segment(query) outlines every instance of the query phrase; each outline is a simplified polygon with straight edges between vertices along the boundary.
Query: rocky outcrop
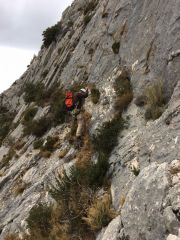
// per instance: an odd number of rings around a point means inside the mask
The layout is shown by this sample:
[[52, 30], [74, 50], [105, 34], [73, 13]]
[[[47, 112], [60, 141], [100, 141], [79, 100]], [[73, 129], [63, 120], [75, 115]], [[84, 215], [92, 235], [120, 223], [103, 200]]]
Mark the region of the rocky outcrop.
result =
[[[56, 41], [52, 42], [48, 48], [42, 47], [38, 55], [34, 57], [25, 73], [6, 91], [1, 96], [1, 105], [6, 106], [8, 110], [15, 113], [12, 128], [0, 147], [0, 218], [0, 239], [4, 239], [7, 234], [26, 231], [27, 227], [26, 219], [31, 208], [40, 201], [52, 203], [53, 199], [49, 196], [48, 191], [49, 184], [55, 184], [56, 176], [64, 170], [68, 171], [76, 160], [78, 152], [67, 139], [69, 128], [68, 124], [53, 126], [42, 136], [45, 145], [48, 136], [58, 136], [57, 148], [48, 158], [40, 154], [39, 150], [33, 147], [36, 137], [32, 135], [28, 136], [23, 136], [23, 116], [29, 106], [33, 107], [35, 103], [26, 104], [24, 100], [24, 87], [27, 82], [35, 83], [43, 82], [47, 90], [56, 83], [65, 88], [73, 85], [74, 82], [81, 83], [95, 83], [101, 94], [99, 103], [95, 105], [88, 99], [85, 106], [91, 116], [89, 131], [92, 136], [103, 123], [112, 119], [115, 113], [114, 106], [116, 95], [114, 88], [114, 82], [122, 73], [122, 69], [126, 69], [132, 84], [134, 99], [122, 115], [126, 123], [118, 138], [118, 143], [112, 152], [109, 160], [110, 168], [107, 175], [111, 180], [111, 186], [112, 204], [117, 213], [117, 217], [98, 233], [96, 240], [151, 240], [178, 239], [178, 233], [180, 225], [180, 96], [179, 65], [180, 61], [179, 48], [179, 15], [180, 5], [178, 1], [171, 1], [117, 0], [99, 0], [95, 6], [91, 9], [89, 22], [85, 22], [83, 9], [87, 6], [84, 1], [76, 0], [71, 5], [64, 13], [61, 22], [62, 27]], [[144, 116], [147, 107], [138, 107], [134, 100], [143, 93], [145, 88], [160, 79], [162, 80], [166, 99], [166, 107], [161, 117], [154, 121], [147, 121]], [[38, 110], [34, 118], [37, 120], [48, 114], [50, 107], [45, 105], [37, 106]], [[93, 156], [92, 160], [96, 161], [97, 156]], [[21, 148], [16, 146], [21, 142]], [[12, 145], [15, 151], [12, 155]]]

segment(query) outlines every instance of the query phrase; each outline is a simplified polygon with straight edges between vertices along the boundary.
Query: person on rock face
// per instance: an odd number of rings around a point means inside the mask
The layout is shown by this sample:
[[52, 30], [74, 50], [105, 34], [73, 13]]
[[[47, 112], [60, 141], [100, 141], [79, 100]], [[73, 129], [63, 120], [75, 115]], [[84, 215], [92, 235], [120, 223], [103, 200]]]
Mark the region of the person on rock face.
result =
[[77, 140], [81, 140], [82, 134], [83, 134], [84, 124], [84, 120], [83, 113], [84, 111], [83, 106], [85, 102], [85, 98], [87, 98], [89, 94], [88, 88], [81, 88], [79, 92], [75, 94], [75, 110], [74, 108], [73, 112], [77, 117], [77, 123], [76, 138]]
[[[83, 115], [84, 111], [83, 107], [85, 102], [85, 100], [88, 96], [89, 95], [89, 91], [88, 87], [80, 89], [77, 93], [75, 93], [73, 97], [72, 94], [69, 98], [69, 99], [73, 98], [73, 106], [71, 106], [70, 111], [73, 118], [72, 123], [72, 127], [75, 121], [77, 121], [76, 138], [76, 146], [81, 145], [82, 141], [82, 137], [84, 128], [85, 121], [84, 123], [84, 117]], [[71, 104], [68, 105], [72, 105], [72, 102]]]

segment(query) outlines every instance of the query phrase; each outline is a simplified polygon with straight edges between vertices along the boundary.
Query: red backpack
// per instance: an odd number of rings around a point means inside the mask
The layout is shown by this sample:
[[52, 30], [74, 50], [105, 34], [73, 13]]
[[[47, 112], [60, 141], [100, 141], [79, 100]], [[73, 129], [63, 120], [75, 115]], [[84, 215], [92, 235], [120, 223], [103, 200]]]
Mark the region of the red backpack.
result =
[[71, 91], [67, 91], [65, 94], [65, 103], [67, 110], [71, 111], [72, 109], [73, 111], [74, 105], [74, 99], [73, 92]]

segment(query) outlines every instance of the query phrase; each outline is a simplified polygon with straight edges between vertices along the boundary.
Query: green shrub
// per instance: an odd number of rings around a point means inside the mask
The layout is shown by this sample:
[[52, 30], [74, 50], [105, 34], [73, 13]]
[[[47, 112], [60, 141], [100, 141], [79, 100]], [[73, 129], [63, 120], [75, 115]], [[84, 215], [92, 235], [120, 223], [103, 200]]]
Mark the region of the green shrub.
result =
[[146, 95], [138, 95], [140, 96], [136, 96], [138, 97], [136, 98], [134, 103], [138, 106], [141, 107], [142, 107], [147, 104], [147, 99]]
[[135, 169], [137, 168], [133, 167], [132, 171], [136, 177], [137, 176], [138, 176], [140, 172], [140, 169]]
[[8, 111], [7, 107], [6, 107], [2, 105], [0, 107], [0, 114], [4, 114], [8, 112]]
[[87, 187], [88, 186], [81, 185], [82, 181], [78, 182], [79, 179], [77, 178], [76, 173], [75, 171], [71, 170], [70, 174], [67, 175], [65, 171], [62, 177], [57, 178], [57, 183], [56, 188], [52, 187], [50, 191], [51, 196], [55, 199], [62, 210], [58, 218], [60, 223], [61, 222], [67, 222], [69, 225], [69, 229], [68, 233], [72, 235], [77, 236], [77, 239], [86, 239], [87, 234], [88, 235], [92, 233], [91, 232], [88, 227], [84, 222], [83, 217], [85, 217], [88, 206], [91, 204], [94, 195], [92, 190]]
[[[82, 169], [76, 169], [73, 167], [68, 175], [64, 172], [62, 176], [57, 179], [57, 183], [55, 189], [53, 186], [50, 190], [51, 195], [57, 202], [63, 211], [61, 211], [61, 215], [59, 217], [59, 222], [65, 221], [69, 223], [70, 225], [71, 234], [77, 234], [78, 230], [80, 238], [85, 239], [87, 238], [83, 238], [84, 233], [90, 234], [92, 230], [95, 231], [103, 226], [106, 226], [113, 217], [115, 217], [115, 213], [111, 208], [111, 199], [109, 195], [105, 197], [105, 196], [98, 202], [98, 206], [96, 205], [97, 199], [95, 202], [95, 191], [90, 188], [87, 184], [86, 179], [86, 170], [84, 173]], [[92, 226], [95, 221], [97, 225], [98, 224], [97, 228], [93, 228]], [[91, 211], [92, 208], [97, 211]], [[74, 218], [76, 220], [74, 223]], [[91, 230], [88, 228], [91, 227]], [[94, 214], [90, 213], [94, 212]]]
[[49, 71], [47, 69], [43, 71], [41, 75], [44, 79], [47, 75]]
[[[112, 120], [103, 124], [103, 128], [99, 129], [97, 136], [93, 136], [92, 142], [94, 149], [98, 154], [98, 161], [95, 163], [91, 161], [91, 145], [90, 138], [86, 139], [86, 144], [84, 147], [82, 154], [85, 159], [83, 163], [75, 164], [69, 171], [68, 176], [64, 170], [56, 179], [57, 181], [55, 187], [51, 186], [49, 190], [50, 194], [57, 202], [56, 216], [53, 216], [54, 212], [51, 212], [50, 222], [47, 224], [45, 219], [45, 225], [49, 225], [46, 229], [50, 229], [48, 233], [44, 233], [48, 239], [55, 239], [51, 236], [57, 236], [61, 239], [66, 239], [66, 237], [74, 236], [78, 239], [89, 239], [90, 235], [94, 239], [93, 233], [98, 229], [91, 226], [97, 221], [99, 230], [99, 228], [108, 224], [112, 217], [113, 212], [111, 208], [111, 201], [102, 201], [106, 204], [96, 205], [94, 202], [95, 191], [102, 187], [105, 181], [105, 177], [109, 167], [108, 161], [110, 154], [118, 141], [118, 134], [123, 126], [123, 121], [119, 115]], [[42, 232], [38, 230], [43, 228], [36, 226], [42, 226], [44, 223], [39, 224], [40, 221], [34, 220], [33, 216], [33, 227], [30, 228], [31, 234], [38, 233], [36, 236], [42, 236]], [[46, 143], [42, 148], [53, 151], [57, 139], [48, 138]], [[97, 210], [93, 216], [91, 215], [92, 211], [90, 210], [92, 208]], [[66, 223], [66, 226], [63, 224]], [[38, 217], [39, 219], [40, 213]]]
[[92, 55], [94, 53], [94, 49], [92, 48], [91, 47], [88, 51], [88, 54]]
[[1, 146], [2, 142], [4, 139], [8, 134], [12, 127], [12, 122], [16, 114], [15, 112], [11, 112], [6, 109], [8, 108], [6, 108], [2, 106], [1, 105], [0, 116], [0, 144]]
[[106, 182], [106, 178], [105, 178], [107, 173], [109, 169], [109, 164], [108, 159], [109, 161], [109, 156], [103, 153], [99, 153], [98, 160], [97, 162], [93, 164], [91, 168], [89, 170], [89, 184], [93, 189], [98, 187], [102, 187], [105, 183]]
[[123, 69], [120, 75], [116, 78], [114, 83], [114, 87], [116, 94], [116, 98], [115, 102], [114, 107], [117, 112], [117, 113], [122, 114], [122, 113], [128, 106], [131, 101], [132, 101], [133, 97], [133, 93], [131, 84], [129, 74], [127, 70]]
[[100, 94], [99, 90], [96, 88], [92, 88], [91, 91], [91, 101], [95, 104], [97, 104], [99, 102]]
[[37, 104], [43, 105], [46, 103], [50, 104], [50, 109], [47, 117], [43, 117], [42, 119], [32, 121], [36, 111], [33, 107], [29, 108], [25, 114], [24, 120], [23, 122], [25, 126], [24, 131], [24, 135], [28, 135], [32, 134], [38, 137], [41, 137], [50, 127], [59, 125], [60, 124], [64, 123], [66, 114], [66, 110], [64, 102], [65, 95], [63, 89], [58, 87], [57, 85], [53, 85], [50, 89], [45, 90], [43, 84], [41, 90], [38, 90], [40, 85], [35, 84], [37, 85], [32, 84], [33, 88], [36, 86], [38, 91], [34, 94], [33, 92], [33, 98], [30, 92], [26, 88], [26, 95], [24, 95], [28, 98], [25, 100], [32, 101], [30, 100], [36, 101]]
[[24, 100], [27, 104], [28, 103], [33, 102], [40, 103], [43, 98], [44, 90], [45, 92], [44, 84], [39, 82], [34, 84], [35, 83], [30, 83], [26, 83], [24, 87], [24, 93], [25, 91]]
[[123, 129], [124, 123], [123, 119], [119, 116], [116, 117], [110, 121], [104, 123], [101, 129], [98, 130], [98, 134], [94, 135], [92, 141], [95, 151], [102, 153], [103, 153], [109, 156], [111, 152], [117, 144], [118, 142], [118, 136], [119, 132]]
[[65, 122], [66, 112], [65, 104], [64, 103], [65, 95], [62, 89], [57, 89], [52, 96], [52, 97], [50, 101], [50, 110], [51, 120], [54, 126], [61, 124]]
[[26, 83], [24, 87], [24, 93], [25, 91], [24, 99], [26, 103], [36, 102], [37, 105], [43, 105], [48, 102], [50, 101], [51, 97], [57, 89], [57, 84], [53, 84], [50, 88], [46, 89], [43, 83], [37, 82], [39, 83]]
[[32, 121], [38, 110], [38, 108], [36, 107], [30, 107], [24, 112], [23, 123], [25, 123], [31, 121]]
[[0, 144], [1, 146], [2, 142], [4, 139], [8, 134], [10, 130], [11, 124], [11, 122], [3, 122], [3, 125], [0, 126]]
[[85, 15], [84, 18], [84, 24], [86, 25], [91, 21], [92, 17], [92, 15]]
[[86, 5], [83, 11], [84, 15], [84, 24], [87, 25], [90, 21], [92, 18], [94, 14], [93, 12], [97, 5], [99, 1], [97, 0], [93, 0], [88, 3]]
[[74, 21], [70, 20], [68, 22], [68, 27], [72, 27], [74, 23], [72, 22]]
[[102, 14], [102, 18], [107, 18], [109, 14], [107, 13], [109, 12], [105, 12]]
[[44, 140], [43, 139], [40, 139], [36, 140], [33, 144], [34, 149], [38, 149], [42, 147]]
[[40, 137], [43, 136], [50, 127], [51, 123], [50, 124], [50, 119], [46, 117], [42, 117], [41, 119], [34, 121], [33, 122], [32, 134], [36, 136], [36, 137]]
[[31, 135], [32, 133], [32, 129], [34, 126], [34, 121], [27, 121], [29, 122], [24, 122], [24, 127], [23, 132], [24, 136]]
[[46, 48], [50, 46], [50, 45], [54, 40], [55, 42], [57, 37], [61, 31], [62, 30], [61, 25], [60, 23], [56, 23], [58, 24], [53, 25], [55, 26], [49, 27], [44, 31], [43, 30], [42, 36], [43, 34], [43, 43]]
[[26, 221], [27, 221], [28, 227], [30, 230], [30, 232], [33, 237], [38, 236], [40, 236], [48, 238], [51, 230], [51, 214], [52, 210], [51, 207], [46, 206], [48, 205], [39, 204], [31, 209], [29, 215], [29, 216]]
[[113, 49], [114, 54], [118, 54], [119, 53], [120, 43], [121, 42], [114, 42], [112, 46], [112, 51]]
[[34, 84], [32, 83], [26, 83], [24, 87], [24, 93], [25, 91], [24, 100], [26, 103], [29, 103], [33, 101], [35, 101], [36, 95], [36, 89]]
[[13, 147], [11, 147], [6, 155], [3, 156], [3, 158], [0, 163], [0, 169], [4, 167], [7, 167], [8, 166], [11, 159], [16, 156], [16, 153]]
[[84, 9], [84, 15], [86, 15], [93, 12], [97, 5], [99, 1], [97, 0], [93, 0], [91, 1], [87, 4], [86, 5]]
[[109, 168], [109, 163], [108, 161], [111, 153], [114, 148], [118, 143], [118, 138], [119, 132], [123, 129], [124, 125], [124, 122], [120, 115], [108, 122], [105, 122], [101, 128], [102, 129], [99, 129], [97, 134], [93, 136], [92, 141], [93, 146], [94, 150], [98, 153], [98, 159], [97, 163], [93, 164], [92, 167], [90, 177], [90, 185], [93, 186], [93, 184], [96, 188], [96, 186], [100, 187], [104, 184], [106, 180], [105, 177], [107, 172]]
[[47, 117], [43, 117], [38, 120], [31, 121], [27, 122], [27, 123], [24, 128], [24, 135], [29, 135], [31, 134], [37, 137], [42, 137], [47, 131], [50, 128], [51, 124], [50, 119]]

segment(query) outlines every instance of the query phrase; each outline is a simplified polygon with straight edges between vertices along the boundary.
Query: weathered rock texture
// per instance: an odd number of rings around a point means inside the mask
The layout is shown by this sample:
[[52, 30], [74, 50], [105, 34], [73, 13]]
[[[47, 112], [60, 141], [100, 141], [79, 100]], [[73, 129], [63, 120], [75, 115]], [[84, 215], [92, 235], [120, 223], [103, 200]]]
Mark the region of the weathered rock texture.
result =
[[[75, 82], [95, 83], [101, 93], [100, 104], [94, 105], [88, 100], [86, 104], [88, 110], [92, 115], [90, 130], [91, 133], [105, 121], [112, 117], [115, 94], [113, 87], [113, 83], [123, 67], [129, 68], [134, 94], [134, 98], [141, 93], [146, 86], [156, 80], [162, 79], [166, 93], [166, 97], [170, 100], [164, 113], [158, 120], [146, 122], [144, 118], [144, 108], [139, 108], [132, 102], [123, 114], [128, 123], [128, 127], [119, 135], [119, 144], [114, 150], [109, 160], [111, 165], [109, 174], [112, 178], [111, 189], [113, 205], [120, 215], [110, 223], [107, 229], [103, 229], [97, 236], [97, 240], [151, 240], [178, 239], [178, 231], [180, 227], [180, 102], [180, 83], [179, 79], [180, 53], [180, 0], [100, 0], [93, 12], [93, 16], [89, 23], [85, 26], [83, 13], [80, 9], [84, 8], [87, 3], [81, 0], [75, 0], [71, 6], [65, 10], [62, 20], [63, 32], [59, 35], [58, 39], [47, 48], [42, 47], [38, 55], [34, 57], [25, 73], [11, 87], [1, 95], [1, 104], [5, 105], [12, 110], [16, 110], [15, 127], [9, 134], [7, 138], [17, 142], [23, 140], [25, 144], [22, 149], [16, 151], [18, 156], [13, 156], [8, 165], [0, 170], [0, 239], [4, 239], [6, 233], [23, 231], [26, 227], [26, 219], [31, 208], [40, 200], [51, 201], [46, 191], [48, 184], [54, 182], [54, 177], [63, 166], [68, 169], [69, 164], [73, 164], [77, 151], [64, 139], [69, 130], [68, 126], [62, 125], [51, 129], [44, 137], [51, 135], [59, 135], [60, 139], [59, 149], [48, 159], [38, 156], [38, 150], [34, 150], [32, 144], [35, 139], [33, 136], [23, 138], [23, 126], [20, 122], [27, 106], [23, 99], [23, 87], [26, 82], [36, 82], [41, 81], [48, 87], [56, 83], [66, 86], [71, 85]], [[27, 185], [22, 194], [16, 195], [13, 188], [20, 182]], [[10, 147], [6, 140], [0, 148], [0, 162]], [[39, 108], [36, 117], [37, 119], [47, 113], [49, 107]], [[130, 167], [135, 163], [140, 169], [140, 174], [135, 176]], [[114, 42], [118, 42], [120, 47], [115, 54], [111, 48]], [[59, 159], [59, 154], [65, 149], [67, 150], [64, 158]], [[68, 24], [71, 20], [72, 25]]]

